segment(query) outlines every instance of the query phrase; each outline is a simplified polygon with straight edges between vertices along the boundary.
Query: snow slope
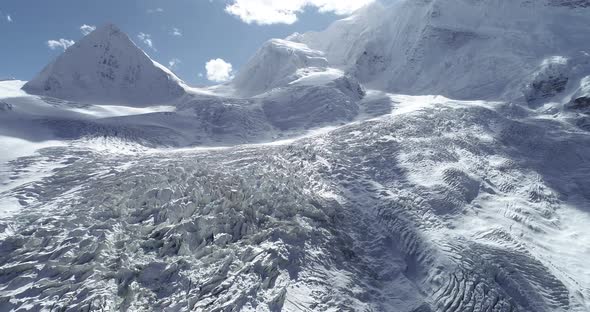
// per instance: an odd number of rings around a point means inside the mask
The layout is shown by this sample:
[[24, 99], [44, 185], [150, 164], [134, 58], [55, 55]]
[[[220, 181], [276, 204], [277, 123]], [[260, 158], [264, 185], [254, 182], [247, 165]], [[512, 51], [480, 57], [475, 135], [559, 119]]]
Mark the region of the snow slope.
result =
[[184, 94], [184, 83], [165, 67], [152, 60], [115, 26], [110, 24], [97, 29], [89, 34], [68, 49], [54, 61], [44, 68], [40, 74], [23, 86], [23, 90], [31, 94], [47, 96], [68, 100], [87, 103], [130, 104], [144, 106], [150, 104], [166, 104], [178, 98]]
[[450, 0], [408, 1], [404, 0], [387, 5], [377, 3], [359, 11], [356, 15], [335, 23], [325, 31], [292, 36], [290, 40], [301, 42], [313, 49], [323, 51], [331, 65], [344, 69], [369, 87], [396, 92], [419, 94], [442, 94], [452, 98], [469, 99], [488, 99], [517, 98], [524, 95], [522, 90], [548, 58], [558, 56], [566, 60], [586, 59], [590, 46], [586, 37], [590, 30], [590, 9], [585, 1], [517, 0], [513, 1], [497, 0], [488, 1]]
[[88, 104], [44, 97], [26, 95], [4, 98], [0, 95], [0, 103], [4, 103], [10, 110], [0, 111], [0, 135], [33, 142], [43, 142], [49, 140], [72, 141], [100, 138], [121, 140], [132, 145], [138, 144], [150, 147], [188, 146], [203, 145], [229, 145], [270, 139], [273, 131], [266, 120], [261, 109], [255, 105], [248, 105], [249, 101], [234, 101], [227, 103], [223, 98], [188, 97], [182, 102], [174, 105], [138, 106], [103, 104]]
[[[267, 43], [232, 83], [207, 89], [190, 89], [173, 103], [113, 99], [110, 85], [97, 103], [59, 99], [84, 89], [64, 89], [65, 93], [39, 97], [18, 91], [23, 82], [0, 82], [0, 126], [0, 147], [25, 142], [23, 153], [0, 166], [0, 311], [226, 311], [583, 312], [590, 311], [589, 240], [590, 208], [590, 119], [587, 113], [589, 58], [585, 51], [588, 1], [406, 0], [389, 6], [373, 5], [319, 33], [296, 35]], [[401, 95], [386, 92], [449, 94], [478, 100], [457, 100], [439, 95]], [[75, 73], [63, 57], [66, 73]]]
[[39, 76], [22, 87], [28, 94], [15, 90], [11, 82], [2, 82], [0, 87], [5, 89], [1, 109], [12, 113], [0, 115], [4, 123], [0, 127], [0, 131], [25, 140], [70, 140], [101, 138], [112, 138], [147, 146], [183, 147], [201, 145], [216, 146], [268, 141], [273, 138], [296, 137], [311, 129], [349, 121], [356, 117], [359, 110], [358, 103], [364, 95], [363, 87], [353, 78], [338, 70], [328, 68], [323, 53], [309, 49], [305, 45], [284, 40], [272, 40], [263, 46], [231, 84], [207, 89], [190, 88], [160, 65], [154, 62], [113, 25], [108, 25], [93, 32], [66, 51], [54, 62], [47, 66]]
[[327, 79], [310, 77], [313, 81], [300, 81], [253, 98], [246, 99], [233, 97], [190, 93], [170, 105], [139, 106], [127, 104], [91, 104], [46, 97], [32, 96], [18, 90], [24, 82], [0, 82], [0, 88], [8, 97], [0, 96], [0, 135], [17, 140], [40, 143], [47, 141], [72, 141], [102, 138], [106, 140], [121, 140], [131, 145], [139, 144], [148, 147], [226, 146], [237, 144], [266, 142], [273, 139], [296, 137], [316, 128], [350, 121], [358, 115], [359, 107], [364, 91], [359, 84], [336, 71]]
[[390, 95], [394, 112], [371, 120], [352, 123], [321, 134], [281, 144], [236, 146], [223, 149], [196, 149], [101, 153], [79, 146], [40, 150], [40, 155], [19, 159], [15, 164], [23, 171], [45, 157], [62, 164], [43, 179], [0, 193], [0, 199], [18, 198], [22, 206], [18, 214], [0, 220], [1, 240], [0, 310], [21, 308], [81, 310], [176, 311], [420, 311], [590, 311], [590, 285], [587, 248], [589, 144], [588, 133], [558, 119], [542, 117], [534, 111], [506, 103], [452, 101], [441, 96], [420, 97]]
[[314, 128], [336, 124], [350, 122], [359, 115], [360, 103], [365, 95], [365, 90], [354, 78], [344, 75], [340, 70], [328, 69], [320, 72], [297, 71], [301, 77], [285, 85], [258, 96], [256, 100], [260, 102], [267, 119], [274, 127], [280, 130], [297, 130]]
[[228, 84], [230, 97], [250, 97], [260, 105], [269, 123], [279, 131], [295, 131], [303, 129], [310, 129], [353, 120], [359, 114], [359, 103], [365, 95], [365, 90], [356, 79], [337, 69], [328, 67], [328, 61], [322, 52], [310, 49], [306, 45], [286, 40], [273, 39], [265, 43], [239, 72], [233, 81]]
[[326, 70], [328, 63], [322, 52], [316, 51], [309, 48], [304, 44], [292, 42], [287, 40], [274, 39], [265, 43], [249, 61], [239, 72], [231, 84], [236, 90], [238, 95], [247, 96], [251, 96], [263, 93], [274, 88], [283, 86], [301, 77], [300, 69], [305, 69], [313, 71], [322, 71]]

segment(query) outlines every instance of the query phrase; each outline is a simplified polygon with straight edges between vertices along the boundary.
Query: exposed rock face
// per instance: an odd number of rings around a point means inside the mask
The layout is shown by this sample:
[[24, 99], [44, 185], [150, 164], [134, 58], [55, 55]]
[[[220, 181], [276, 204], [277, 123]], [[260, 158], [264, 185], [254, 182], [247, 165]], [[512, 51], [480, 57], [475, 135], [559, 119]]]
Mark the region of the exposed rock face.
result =
[[590, 97], [581, 97], [573, 100], [573, 104], [570, 107], [574, 109], [586, 109], [590, 108]]
[[571, 102], [566, 105], [567, 108], [577, 110], [586, 110], [590, 109], [590, 76], [587, 76], [580, 80], [580, 85], [572, 97]]
[[12, 111], [13, 109], [13, 108], [12, 104], [7, 103], [5, 102], [1, 102], [0, 100], [0, 112], [3, 111]]
[[532, 75], [531, 82], [526, 85], [524, 91], [525, 97], [528, 103], [531, 104], [538, 100], [546, 99], [554, 96], [564, 91], [569, 79], [569, 73], [568, 60], [562, 57], [552, 57], [544, 60], [542, 64], [536, 72]]
[[141, 105], [145, 104], [164, 103], [175, 99], [184, 94], [183, 82], [163, 66], [153, 61], [122, 32], [115, 25], [107, 25], [94, 31], [69, 48], [53, 62], [48, 65], [41, 73], [23, 87], [25, 91], [31, 94], [53, 97], [68, 100], [84, 102], [124, 103]]
[[549, 0], [549, 4], [553, 6], [562, 6], [575, 8], [577, 7], [581, 7], [585, 8], [586, 7], [590, 7], [590, 1], [586, 0]]

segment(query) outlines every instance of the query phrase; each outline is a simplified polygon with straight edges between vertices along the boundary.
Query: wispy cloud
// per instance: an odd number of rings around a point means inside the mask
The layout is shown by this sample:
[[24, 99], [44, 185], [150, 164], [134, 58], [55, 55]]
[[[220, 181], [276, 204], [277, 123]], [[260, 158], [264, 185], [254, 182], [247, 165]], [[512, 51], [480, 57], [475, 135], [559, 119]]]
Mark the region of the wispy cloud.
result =
[[206, 67], [205, 65], [207, 75], [207, 79], [214, 82], [224, 82], [233, 79], [233, 67], [231, 63], [227, 62], [222, 59], [218, 58], [216, 59], [212, 59], [206, 63]]
[[180, 29], [176, 28], [173, 28], [171, 32], [171, 33], [173, 36], [177, 36], [179, 37], [183, 35]]
[[169, 68], [173, 70], [177, 68], [179, 64], [183, 63], [177, 58], [173, 58], [168, 62]]
[[92, 25], [83, 24], [80, 28], [81, 33], [85, 36], [92, 32], [92, 31], [96, 30], [96, 26]]
[[262, 25], [277, 24], [292, 24], [298, 20], [298, 14], [303, 12], [306, 7], [310, 7], [317, 8], [321, 13], [330, 12], [341, 15], [349, 14], [376, 0], [275, 0], [232, 0], [226, 5], [225, 11], [238, 17], [243, 21], [249, 24], [254, 23]]
[[147, 12], [149, 14], [157, 13], [161, 13], [165, 11], [161, 8], [156, 8], [154, 9], [148, 9]]
[[12, 17], [10, 16], [12, 15], [6, 15], [6, 18], [9, 23], [12, 23], [13, 21]]
[[65, 51], [66, 49], [75, 44], [75, 41], [61, 38], [57, 40], [49, 40], [47, 41], [47, 45], [51, 50], [62, 49]]
[[145, 34], [147, 33], [140, 32], [137, 36], [138, 39], [146, 45], [152, 49], [155, 50], [152, 39], [150, 34]]

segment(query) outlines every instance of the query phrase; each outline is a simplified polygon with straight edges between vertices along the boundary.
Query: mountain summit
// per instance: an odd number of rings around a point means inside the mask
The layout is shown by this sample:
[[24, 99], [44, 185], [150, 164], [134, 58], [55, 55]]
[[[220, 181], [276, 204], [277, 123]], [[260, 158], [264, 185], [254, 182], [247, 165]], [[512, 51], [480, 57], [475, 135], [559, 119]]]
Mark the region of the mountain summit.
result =
[[162, 65], [154, 61], [132, 42], [128, 36], [111, 23], [93, 31], [68, 49], [54, 61], [44, 68], [40, 74], [23, 86], [23, 90], [31, 94], [54, 97], [67, 100], [100, 103], [123, 103], [139, 105], [162, 103], [168, 102], [184, 94], [183, 82], [171, 72]]
[[238, 74], [232, 83], [241, 94], [250, 96], [262, 93], [274, 88], [284, 86], [293, 81], [302, 78], [298, 74], [298, 70], [307, 69], [307, 71], [325, 71], [328, 66], [328, 62], [322, 52], [310, 49], [305, 44], [292, 42], [287, 40], [273, 39], [265, 43], [250, 60]]

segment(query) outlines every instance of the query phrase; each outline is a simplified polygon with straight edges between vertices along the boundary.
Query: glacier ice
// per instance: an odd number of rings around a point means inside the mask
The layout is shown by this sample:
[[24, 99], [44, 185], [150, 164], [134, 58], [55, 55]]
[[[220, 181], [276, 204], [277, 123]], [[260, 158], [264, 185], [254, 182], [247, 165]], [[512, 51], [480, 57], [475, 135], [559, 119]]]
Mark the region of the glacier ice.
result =
[[[585, 175], [579, 171], [588, 163], [588, 135], [571, 125], [543, 120], [523, 111], [507, 112], [505, 104], [476, 103], [434, 99], [421, 109], [388, 115], [282, 145], [246, 145], [225, 149], [111, 153], [98, 153], [80, 145], [42, 149], [39, 156], [18, 159], [14, 164], [26, 168], [40, 157], [50, 157], [64, 164], [50, 175], [9, 191], [23, 204], [22, 213], [2, 221], [2, 307], [7, 310], [26, 305], [35, 308], [158, 310], [310, 310], [445, 311], [449, 310], [504, 311], [587, 311], [588, 288], [584, 223], [564, 223], [573, 217], [587, 220]], [[562, 245], [574, 234], [581, 240]], [[415, 100], [410, 97], [398, 97], [399, 102]]]
[[[191, 88], [150, 59], [114, 26], [102, 27], [69, 49], [32, 82], [0, 81], [0, 147], [11, 152], [0, 155], [0, 310], [65, 311], [475, 311], [590, 312], [589, 193], [590, 143], [588, 110], [590, 63], [587, 50], [588, 6], [585, 0], [492, 1], [404, 0], [388, 5], [376, 3], [320, 32], [295, 35], [267, 42], [231, 82], [208, 88]], [[90, 76], [108, 46], [114, 60], [100, 77]], [[131, 84], [122, 83], [129, 65], [141, 67], [143, 74]], [[152, 88], [154, 95], [148, 102], [140, 91], [144, 88]]]

